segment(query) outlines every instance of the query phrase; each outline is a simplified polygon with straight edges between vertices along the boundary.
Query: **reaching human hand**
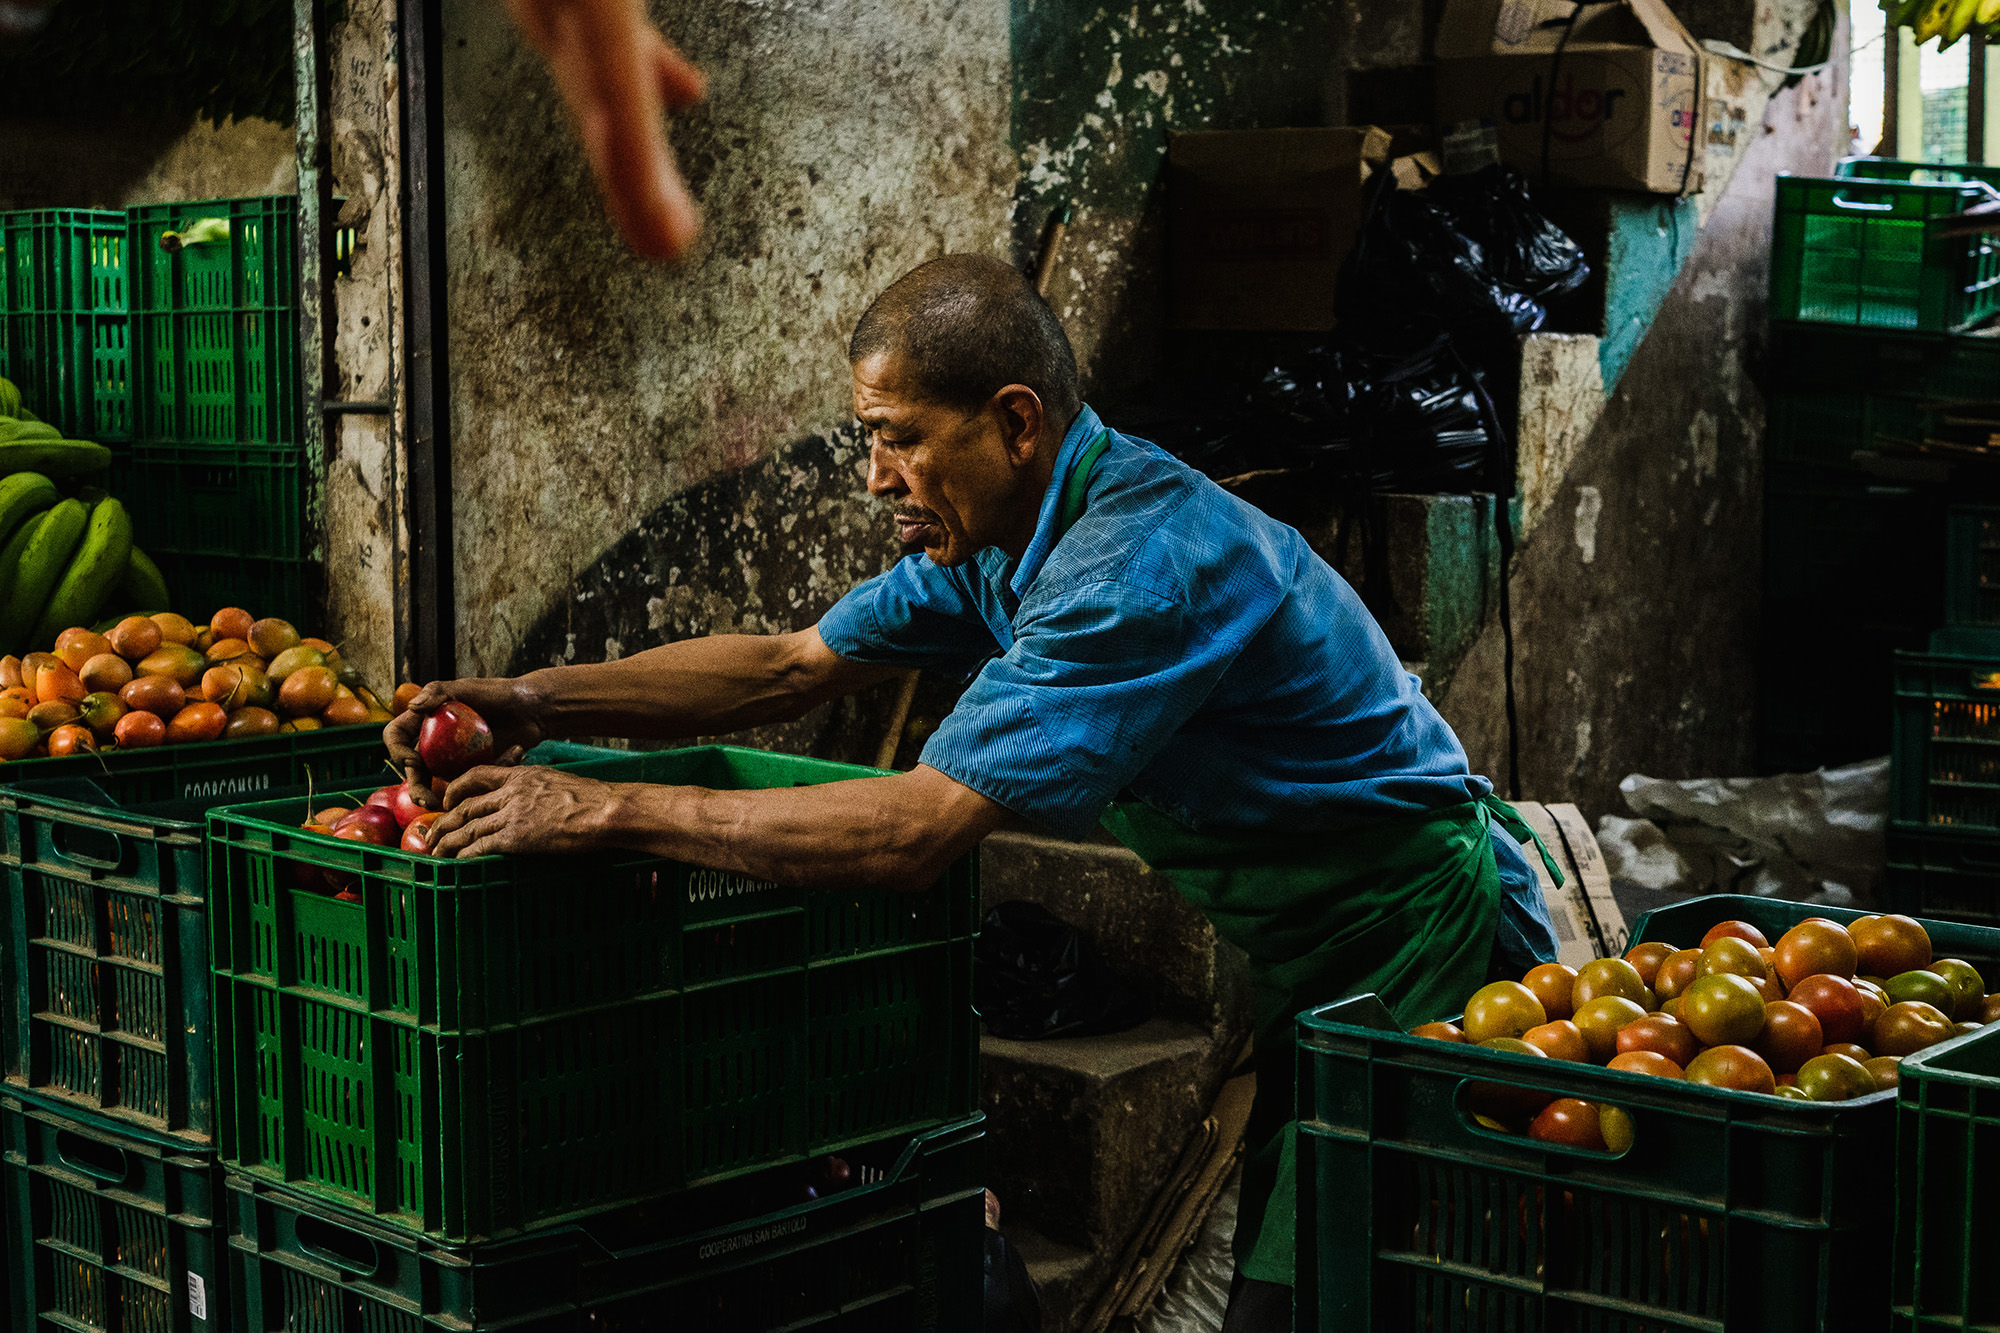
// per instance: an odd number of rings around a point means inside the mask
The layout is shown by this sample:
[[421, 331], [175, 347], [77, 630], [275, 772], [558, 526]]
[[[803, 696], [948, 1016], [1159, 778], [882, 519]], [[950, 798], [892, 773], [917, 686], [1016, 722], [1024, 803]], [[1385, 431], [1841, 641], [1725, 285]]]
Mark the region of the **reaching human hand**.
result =
[[614, 221], [630, 245], [645, 257], [672, 260], [681, 256], [699, 232], [700, 215], [677, 169], [667, 141], [665, 117], [686, 110], [705, 95], [705, 79], [647, 17], [642, 0], [506, 0], [518, 26], [547, 61], [571, 114]]
[[519, 678], [468, 678], [427, 684], [412, 700], [409, 707], [385, 726], [383, 735], [392, 766], [399, 772], [418, 759], [417, 742], [424, 718], [449, 701], [456, 700], [474, 709], [493, 731], [497, 765], [511, 765], [546, 736], [538, 717], [535, 699]]

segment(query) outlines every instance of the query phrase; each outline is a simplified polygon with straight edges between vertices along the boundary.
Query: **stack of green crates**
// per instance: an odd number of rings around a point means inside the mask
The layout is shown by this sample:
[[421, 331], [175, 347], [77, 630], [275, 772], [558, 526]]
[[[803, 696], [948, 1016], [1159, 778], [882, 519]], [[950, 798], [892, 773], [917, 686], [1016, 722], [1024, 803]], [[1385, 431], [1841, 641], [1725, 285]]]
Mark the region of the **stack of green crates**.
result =
[[1771, 274], [1772, 360], [1766, 455], [1765, 576], [1758, 695], [1758, 764], [1763, 771], [1799, 771], [1877, 756], [1890, 748], [1894, 654], [1924, 649], [1945, 617], [1945, 510], [1963, 491], [1947, 488], [1943, 466], [1912, 459], [1931, 413], [1944, 403], [2000, 396], [2000, 339], [1981, 327], [2000, 311], [2000, 247], [1989, 237], [1939, 238], [1933, 220], [1993, 197], [2000, 169], [1849, 159], [1832, 180], [1779, 177]]
[[[307, 801], [294, 797], [216, 809], [209, 825], [217, 1144], [228, 1176], [231, 1286], [249, 1328], [317, 1327], [325, 1310], [355, 1311], [358, 1328], [536, 1329], [773, 1328], [939, 1333], [978, 1326], [983, 1189], [971, 967], [978, 908], [976, 862], [964, 857], [926, 892], [803, 890], [636, 853], [445, 860], [306, 832]], [[567, 764], [585, 777], [736, 789], [803, 785], [871, 775], [873, 770], [751, 750], [706, 747]], [[364, 790], [318, 793], [313, 804], [357, 802]]]
[[1995, 1280], [1990, 1246], [1998, 1239], [1989, 1203], [1988, 1153], [2000, 1153], [2000, 1032], [1989, 1030], [1920, 1052], [1903, 1061], [1897, 1110], [1897, 1193], [1891, 1329], [1898, 1333], [1966, 1333], [2000, 1326], [2000, 1283]]
[[[279, 196], [140, 205], [129, 212], [135, 441], [114, 472], [113, 492], [148, 498], [133, 507], [136, 542], [159, 563], [179, 609], [199, 618], [232, 604], [258, 615], [305, 620], [316, 580], [315, 540], [305, 527], [306, 493], [297, 197]], [[210, 238], [170, 250], [161, 240], [190, 230]]]
[[[1405, 1333], [1436, 1329], [1475, 1333], [1551, 1329], [1732, 1333], [1857, 1333], [1891, 1326], [1893, 1199], [1899, 1181], [1894, 1090], [1838, 1102], [1800, 1101], [1412, 1036], [1400, 1030], [1376, 996], [1359, 996], [1300, 1015], [1295, 1324], [1300, 1333]], [[1494, 1128], [1473, 1110], [1481, 1097], [1512, 1093], [1586, 1098], [1628, 1111], [1633, 1141], [1617, 1153], [1535, 1141]], [[1632, 938], [1689, 945], [1722, 920], [1747, 920], [1773, 938], [1809, 915], [1847, 923], [1863, 913], [1755, 897], [1713, 896], [1657, 910], [1638, 921]], [[2000, 963], [2000, 929], [1926, 921], [1938, 955], [1961, 957], [1992, 977]], [[1939, 1172], [1960, 1195], [1986, 1187], [1976, 1158], [1943, 1158]], [[1979, 1321], [1922, 1326], [1991, 1329], [1991, 1301]]]
[[70, 437], [112, 444], [129, 439], [132, 433], [131, 353], [129, 344], [128, 297], [131, 276], [125, 214], [119, 210], [43, 209], [0, 214], [0, 374], [17, 385], [28, 408]]

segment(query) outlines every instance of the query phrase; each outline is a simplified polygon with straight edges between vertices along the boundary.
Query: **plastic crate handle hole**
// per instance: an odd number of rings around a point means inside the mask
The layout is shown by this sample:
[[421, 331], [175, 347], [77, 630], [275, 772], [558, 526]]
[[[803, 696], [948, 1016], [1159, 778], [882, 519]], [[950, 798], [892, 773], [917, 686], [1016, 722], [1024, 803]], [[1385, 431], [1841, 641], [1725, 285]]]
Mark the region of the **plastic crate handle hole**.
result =
[[381, 1263], [379, 1251], [375, 1243], [369, 1238], [308, 1214], [299, 1214], [296, 1233], [301, 1252], [327, 1263], [351, 1276], [372, 1277], [380, 1271]]
[[104, 1183], [115, 1185], [123, 1184], [132, 1172], [126, 1152], [113, 1144], [89, 1138], [68, 1130], [58, 1130], [55, 1141], [55, 1152], [59, 1161], [78, 1173]]
[[116, 871], [128, 864], [129, 850], [123, 837], [107, 829], [90, 827], [71, 822], [63, 821], [49, 824], [49, 838], [51, 850], [62, 860], [81, 866], [107, 871]]

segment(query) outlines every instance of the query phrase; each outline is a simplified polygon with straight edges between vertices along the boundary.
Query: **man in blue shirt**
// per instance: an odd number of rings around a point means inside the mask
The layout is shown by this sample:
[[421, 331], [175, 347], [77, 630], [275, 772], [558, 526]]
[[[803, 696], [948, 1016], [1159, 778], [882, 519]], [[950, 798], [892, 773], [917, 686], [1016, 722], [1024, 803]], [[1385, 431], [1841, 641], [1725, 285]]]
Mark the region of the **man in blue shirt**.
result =
[[433, 836], [440, 855], [630, 847], [790, 884], [924, 887], [990, 831], [1019, 825], [1084, 837], [1103, 824], [1163, 874], [1249, 955], [1258, 994], [1259, 1103], [1248, 1140], [1230, 1331], [1290, 1327], [1292, 1022], [1299, 1009], [1365, 990], [1380, 994], [1406, 1023], [1451, 1013], [1502, 958], [1515, 970], [1553, 956], [1553, 936], [1519, 843], [1488, 831], [1502, 810], [1353, 591], [1298, 536], [1152, 445], [1112, 431], [1079, 399], [1074, 356], [1056, 318], [1017, 272], [990, 258], [947, 255], [899, 279], [863, 315], [850, 345], [856, 415], [870, 433], [869, 492], [893, 502], [900, 539], [923, 549], [849, 593], [814, 628], [779, 636], [720, 636], [671, 644], [620, 661], [430, 686], [386, 733], [397, 759], [409, 758], [418, 716], [455, 697], [481, 711], [510, 746], [566, 734], [675, 738], [781, 720], [914, 665], [977, 673], [908, 774], [801, 788], [727, 792], [589, 781], [542, 768], [488, 768], [457, 780]]

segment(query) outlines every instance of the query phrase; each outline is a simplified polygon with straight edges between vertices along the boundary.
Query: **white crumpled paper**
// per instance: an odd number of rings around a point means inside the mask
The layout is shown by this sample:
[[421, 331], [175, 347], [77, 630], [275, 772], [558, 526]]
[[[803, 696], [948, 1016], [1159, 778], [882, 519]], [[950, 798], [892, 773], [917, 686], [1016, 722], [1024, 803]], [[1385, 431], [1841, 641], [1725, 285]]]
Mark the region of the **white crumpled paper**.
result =
[[1685, 898], [1713, 893], [1756, 894], [1825, 905], [1862, 908], [1879, 907], [1888, 799], [1889, 760], [1885, 757], [1834, 769], [1759, 778], [1714, 778], [1673, 781], [1630, 775], [1619, 785], [1634, 818], [1604, 815], [1595, 832], [1622, 909], [1631, 920], [1635, 913]]

